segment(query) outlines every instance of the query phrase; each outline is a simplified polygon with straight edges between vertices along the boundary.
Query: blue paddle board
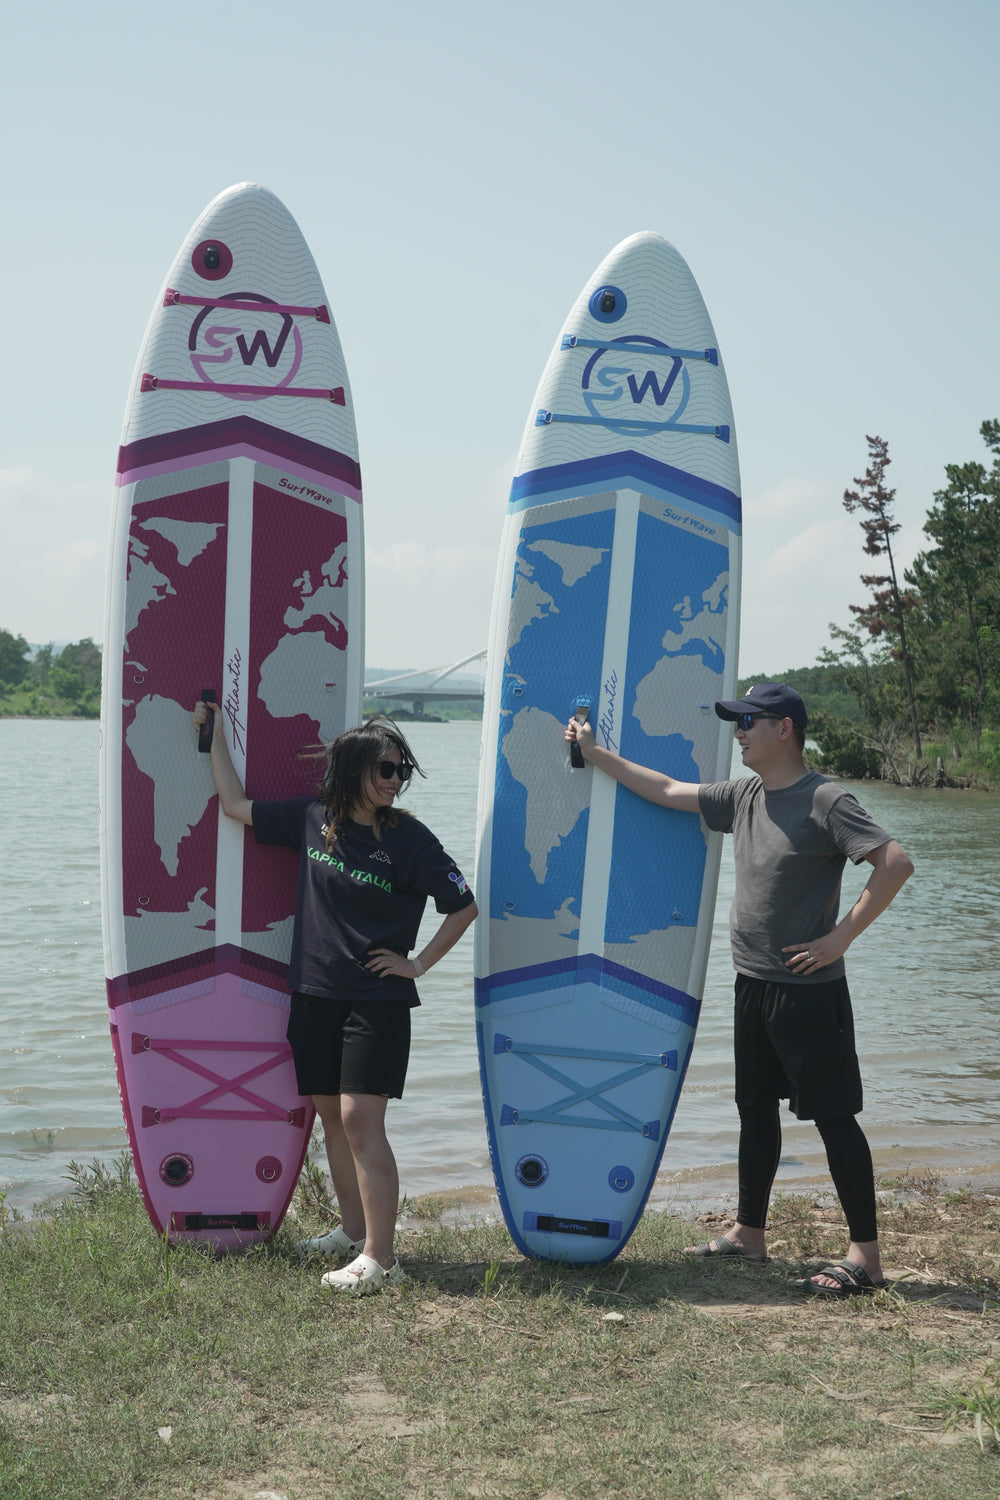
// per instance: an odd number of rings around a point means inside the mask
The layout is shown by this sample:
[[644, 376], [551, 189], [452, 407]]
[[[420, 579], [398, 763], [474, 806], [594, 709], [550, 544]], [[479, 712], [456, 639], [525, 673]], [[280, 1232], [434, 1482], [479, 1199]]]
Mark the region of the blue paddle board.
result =
[[549, 357], [529, 416], [507, 507], [491, 624], [479, 807], [477, 891], [476, 1010], [482, 1086], [493, 1169], [505, 1220], [518, 1247], [530, 1257], [586, 1263], [612, 1259], [624, 1245], [642, 1213], [660, 1163], [694, 1040], [707, 959], [722, 844], [697, 817], [648, 804], [596, 770], [574, 767], [562, 734], [570, 714], [588, 715], [600, 744], [687, 782], [713, 781], [728, 776], [733, 730], [714, 715], [715, 699], [736, 696], [741, 513], [738, 464], [728, 386], [711, 321], [691, 272], [674, 246], [646, 231], [624, 240], [608, 255], [577, 299]]

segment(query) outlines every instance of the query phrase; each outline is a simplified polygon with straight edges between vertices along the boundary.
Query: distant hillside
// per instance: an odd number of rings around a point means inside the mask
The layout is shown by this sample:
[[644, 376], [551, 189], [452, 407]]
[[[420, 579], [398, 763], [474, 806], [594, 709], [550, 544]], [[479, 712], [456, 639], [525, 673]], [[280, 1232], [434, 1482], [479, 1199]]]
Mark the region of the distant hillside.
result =
[[788, 668], [783, 671], [765, 672], [740, 678], [738, 686], [741, 696], [755, 683], [770, 681], [784, 683], [801, 693], [810, 716], [820, 712], [860, 724], [863, 716], [854, 695], [842, 685], [840, 668], [825, 666]]

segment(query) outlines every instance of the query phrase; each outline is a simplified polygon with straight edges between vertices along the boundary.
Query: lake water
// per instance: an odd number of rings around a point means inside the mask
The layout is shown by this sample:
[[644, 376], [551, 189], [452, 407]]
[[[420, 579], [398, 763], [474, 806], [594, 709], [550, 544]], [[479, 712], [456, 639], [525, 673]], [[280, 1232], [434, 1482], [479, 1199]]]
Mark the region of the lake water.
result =
[[[917, 870], [894, 904], [847, 955], [867, 1099], [863, 1119], [881, 1173], [934, 1169], [951, 1182], [970, 1182], [987, 1192], [1000, 1189], [1000, 1002], [997, 977], [1000, 970], [1000, 797], [972, 792], [915, 791], [870, 784], [857, 789], [868, 810], [901, 841]], [[94, 723], [1, 720], [0, 725], [0, 889], [5, 920], [0, 931], [0, 1190], [24, 1213], [49, 1196], [66, 1192], [69, 1161], [110, 1160], [126, 1147], [113, 1065], [103, 981], [98, 836], [98, 726]], [[489, 1203], [492, 1183], [479, 1088], [472, 1000], [472, 940], [469, 934], [422, 984], [406, 1098], [390, 1107], [389, 1128], [406, 1194], [444, 1193], [460, 1201]], [[731, 1022], [732, 978], [726, 929], [734, 868], [727, 839], [702, 1018], [688, 1077], [664, 1156], [654, 1202], [712, 1206], [734, 1192], [737, 1118], [732, 1101]], [[407, 805], [432, 828], [472, 879], [480, 730], [476, 721], [406, 726], [427, 777], [407, 793]], [[814, 1128], [785, 1113], [779, 1188], [800, 1189], [826, 1182], [824, 1160]], [[866, 863], [845, 873], [845, 908], [871, 873]], [[431, 912], [421, 942], [439, 919]]]

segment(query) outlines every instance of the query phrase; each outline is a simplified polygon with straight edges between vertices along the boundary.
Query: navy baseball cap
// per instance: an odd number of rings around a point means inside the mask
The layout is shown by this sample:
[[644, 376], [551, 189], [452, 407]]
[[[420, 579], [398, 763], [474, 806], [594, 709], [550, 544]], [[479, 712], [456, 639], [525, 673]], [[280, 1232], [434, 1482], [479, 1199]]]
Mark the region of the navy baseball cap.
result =
[[734, 721], [743, 713], [757, 713], [790, 718], [793, 723], [804, 728], [807, 723], [807, 713], [803, 699], [797, 691], [784, 684], [767, 682], [753, 685], [742, 699], [731, 701], [716, 701], [715, 712], [721, 719]]

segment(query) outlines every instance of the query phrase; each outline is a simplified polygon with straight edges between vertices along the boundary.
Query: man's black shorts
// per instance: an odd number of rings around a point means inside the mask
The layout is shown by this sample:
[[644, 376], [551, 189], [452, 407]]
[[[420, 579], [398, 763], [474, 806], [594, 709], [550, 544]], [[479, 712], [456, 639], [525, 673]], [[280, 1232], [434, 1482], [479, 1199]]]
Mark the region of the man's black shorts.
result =
[[293, 992], [287, 1037], [292, 1049], [298, 1090], [303, 1095], [338, 1095], [342, 1093], [361, 1093], [401, 1099], [409, 1058], [411, 1001], [408, 992], [400, 995], [378, 996], [367, 994], [342, 1000]]
[[736, 1101], [739, 1108], [754, 1108], [788, 1097], [791, 1110], [799, 1119], [822, 1119], [858, 1114], [863, 1106], [862, 1082], [855, 1046], [853, 1014], [847, 981], [843, 978], [817, 983], [782, 985], [737, 974], [735, 984], [734, 1042], [736, 1073]]

